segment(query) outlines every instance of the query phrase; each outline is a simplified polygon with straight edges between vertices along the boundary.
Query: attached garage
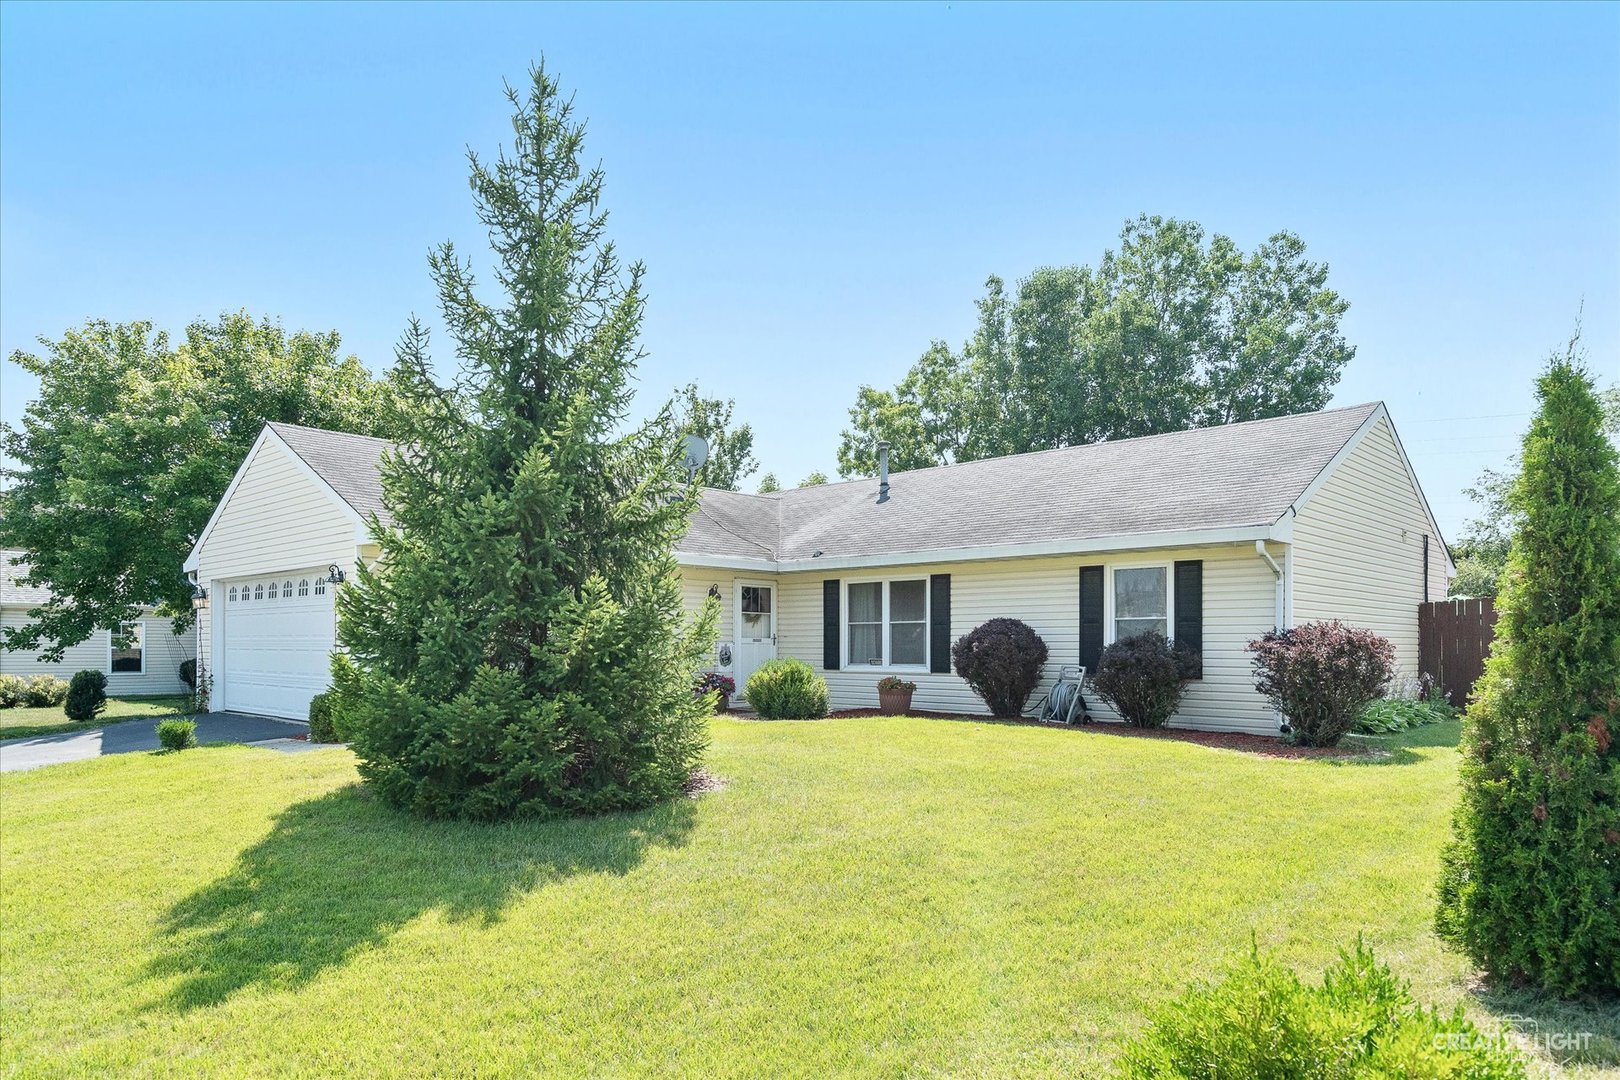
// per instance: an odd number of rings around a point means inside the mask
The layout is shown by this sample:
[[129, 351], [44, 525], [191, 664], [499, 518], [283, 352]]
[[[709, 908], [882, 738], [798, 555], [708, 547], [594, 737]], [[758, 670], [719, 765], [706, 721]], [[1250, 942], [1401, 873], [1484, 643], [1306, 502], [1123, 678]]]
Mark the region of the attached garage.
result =
[[326, 566], [267, 577], [253, 577], [225, 583], [222, 592], [211, 594], [220, 608], [223, 655], [220, 670], [227, 674], [218, 688], [217, 709], [306, 720], [310, 700], [325, 688], [329, 679], [329, 658], [335, 643], [335, 616]]
[[353, 573], [358, 562], [376, 557], [367, 522], [372, 513], [387, 521], [380, 499], [379, 463], [386, 441], [281, 424], [269, 424], [249, 452], [184, 566], [208, 594], [198, 625], [202, 674], [210, 681], [212, 709], [305, 720], [311, 698], [328, 686], [335, 638], [335, 599], [342, 579]]

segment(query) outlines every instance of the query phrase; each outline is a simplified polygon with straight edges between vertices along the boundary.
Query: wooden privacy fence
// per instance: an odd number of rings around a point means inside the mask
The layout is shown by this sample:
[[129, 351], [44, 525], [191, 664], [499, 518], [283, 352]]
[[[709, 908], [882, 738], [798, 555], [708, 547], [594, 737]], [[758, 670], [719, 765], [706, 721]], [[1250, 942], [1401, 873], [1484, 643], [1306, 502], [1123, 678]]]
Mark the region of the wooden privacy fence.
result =
[[1474, 684], [1481, 674], [1493, 639], [1497, 615], [1492, 599], [1485, 598], [1436, 601], [1419, 605], [1419, 659], [1421, 672], [1432, 676], [1454, 706], [1463, 707]]

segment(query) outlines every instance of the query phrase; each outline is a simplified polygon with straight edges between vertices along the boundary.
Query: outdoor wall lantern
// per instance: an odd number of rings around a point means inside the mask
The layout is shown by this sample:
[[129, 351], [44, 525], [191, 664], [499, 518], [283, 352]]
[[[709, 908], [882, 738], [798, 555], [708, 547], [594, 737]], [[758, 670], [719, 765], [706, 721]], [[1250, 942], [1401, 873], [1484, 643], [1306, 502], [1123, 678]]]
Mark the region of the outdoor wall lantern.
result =
[[346, 580], [346, 576], [343, 570], [336, 564], [331, 564], [328, 568], [328, 572], [327, 583], [335, 586], [341, 584]]
[[192, 603], [193, 609], [198, 611], [205, 610], [209, 607], [209, 595], [207, 589], [198, 584], [194, 586], [192, 594]]
[[711, 584], [708, 590], [707, 595], [711, 598], [718, 600], [722, 597], [718, 584]]

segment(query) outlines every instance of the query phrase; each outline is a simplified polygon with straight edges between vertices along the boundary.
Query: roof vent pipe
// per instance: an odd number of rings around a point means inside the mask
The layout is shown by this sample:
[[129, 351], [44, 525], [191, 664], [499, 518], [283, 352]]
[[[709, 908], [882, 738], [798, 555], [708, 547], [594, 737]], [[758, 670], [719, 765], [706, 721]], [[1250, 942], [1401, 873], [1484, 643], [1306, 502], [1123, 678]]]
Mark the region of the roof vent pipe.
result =
[[881, 504], [888, 501], [890, 488], [889, 479], [889, 451], [890, 445], [887, 440], [880, 440], [877, 444], [877, 450], [879, 469], [879, 492], [877, 502]]

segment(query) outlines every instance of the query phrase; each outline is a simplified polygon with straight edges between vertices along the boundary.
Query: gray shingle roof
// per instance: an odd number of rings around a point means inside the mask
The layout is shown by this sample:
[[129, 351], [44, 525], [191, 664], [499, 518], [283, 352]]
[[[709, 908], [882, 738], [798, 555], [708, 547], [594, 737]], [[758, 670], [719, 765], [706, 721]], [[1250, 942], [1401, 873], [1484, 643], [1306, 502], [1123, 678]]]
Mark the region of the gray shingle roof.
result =
[[51, 597], [51, 591], [45, 587], [20, 584], [19, 579], [27, 574], [27, 565], [24, 551], [15, 549], [0, 550], [0, 605], [26, 605], [33, 607], [46, 603]]
[[[891, 474], [890, 500], [878, 504], [876, 479], [863, 479], [761, 495], [706, 489], [678, 550], [691, 554], [782, 560], [890, 555], [912, 552], [1037, 543], [1085, 542], [1130, 535], [1271, 525], [1280, 518], [1379, 406], [1373, 403], [1325, 411], [998, 458]], [[275, 423], [275, 431], [358, 512], [388, 517], [382, 505], [378, 466], [386, 441]]]
[[363, 517], [375, 513], [385, 525], [392, 520], [383, 502], [380, 472], [382, 454], [393, 445], [388, 440], [276, 422], [267, 425], [313, 470], [325, 480], [347, 504]]

